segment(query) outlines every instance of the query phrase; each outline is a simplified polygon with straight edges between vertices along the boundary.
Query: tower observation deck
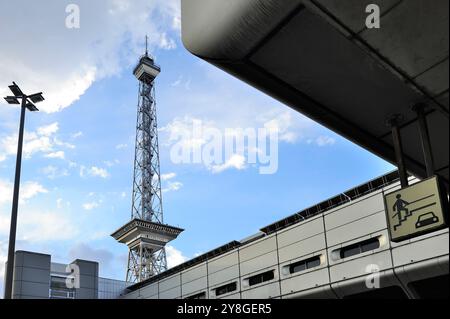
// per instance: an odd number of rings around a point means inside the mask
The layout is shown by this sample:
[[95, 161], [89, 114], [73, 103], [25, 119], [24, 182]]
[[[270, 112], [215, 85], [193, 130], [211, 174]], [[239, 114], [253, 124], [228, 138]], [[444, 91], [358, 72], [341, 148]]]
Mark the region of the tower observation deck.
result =
[[126, 281], [138, 283], [167, 270], [167, 264], [165, 246], [168, 242], [176, 238], [184, 230], [164, 224], [161, 187], [157, 119], [155, 96], [155, 80], [161, 71], [160, 67], [154, 63], [154, 59], [150, 57], [146, 48], [146, 53], [141, 58], [133, 73], [139, 82], [139, 98], [137, 115], [135, 153], [132, 204], [131, 220], [111, 235], [119, 242], [125, 244], [129, 247], [129, 255], [127, 268]]

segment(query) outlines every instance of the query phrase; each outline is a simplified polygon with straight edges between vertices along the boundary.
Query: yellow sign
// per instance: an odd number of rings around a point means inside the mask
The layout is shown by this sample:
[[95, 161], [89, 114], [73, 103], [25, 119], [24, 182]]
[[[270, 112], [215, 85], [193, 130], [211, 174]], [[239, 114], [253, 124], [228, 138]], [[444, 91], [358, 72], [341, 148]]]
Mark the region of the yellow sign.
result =
[[440, 185], [436, 176], [418, 183], [391, 193], [385, 196], [385, 201], [386, 211], [391, 240], [397, 242], [437, 230], [446, 227], [446, 222], [448, 210], [448, 201], [446, 197], [444, 203], [441, 197]]

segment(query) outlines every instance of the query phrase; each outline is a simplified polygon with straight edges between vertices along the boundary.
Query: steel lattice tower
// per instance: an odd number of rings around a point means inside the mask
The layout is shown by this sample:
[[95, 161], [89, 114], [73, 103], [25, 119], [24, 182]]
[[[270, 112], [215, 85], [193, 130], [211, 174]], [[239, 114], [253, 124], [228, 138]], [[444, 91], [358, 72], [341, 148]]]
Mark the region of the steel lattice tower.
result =
[[165, 244], [174, 239], [184, 230], [174, 227], [165, 225], [163, 216], [161, 186], [158, 137], [155, 92], [155, 80], [161, 70], [154, 62], [147, 50], [134, 70], [134, 74], [139, 81], [139, 92], [137, 116], [132, 203], [131, 221], [117, 231], [112, 235], [116, 240], [129, 246], [129, 254], [126, 279], [129, 282], [140, 282], [168, 269], [165, 250]]

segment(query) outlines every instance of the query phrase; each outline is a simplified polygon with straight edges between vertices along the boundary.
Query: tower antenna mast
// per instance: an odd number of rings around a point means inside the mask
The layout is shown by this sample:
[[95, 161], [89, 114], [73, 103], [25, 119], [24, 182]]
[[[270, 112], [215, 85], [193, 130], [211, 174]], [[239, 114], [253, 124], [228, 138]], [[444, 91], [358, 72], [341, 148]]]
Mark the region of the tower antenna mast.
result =
[[145, 39], [146, 42], [145, 43], [145, 49], [146, 47], [145, 52], [145, 56], [148, 56], [148, 37], [146, 34]]
[[168, 269], [165, 248], [166, 244], [177, 237], [184, 230], [164, 224], [162, 204], [157, 118], [155, 95], [155, 80], [161, 71], [160, 67], [148, 55], [148, 39], [146, 35], [146, 53], [139, 61], [133, 72], [139, 83], [139, 97], [137, 115], [133, 187], [131, 217], [131, 221], [123, 226], [112, 235], [116, 240], [127, 245], [129, 249], [129, 254], [126, 278], [127, 282], [141, 282]]

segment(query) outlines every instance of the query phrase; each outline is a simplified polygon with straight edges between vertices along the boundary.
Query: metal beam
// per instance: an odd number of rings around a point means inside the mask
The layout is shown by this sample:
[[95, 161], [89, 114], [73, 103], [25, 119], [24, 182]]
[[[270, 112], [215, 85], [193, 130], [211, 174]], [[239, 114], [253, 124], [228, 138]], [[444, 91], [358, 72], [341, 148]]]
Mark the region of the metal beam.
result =
[[403, 118], [401, 115], [397, 114], [388, 119], [387, 123], [391, 128], [393, 142], [395, 153], [396, 161], [398, 169], [402, 188], [409, 186], [408, 177], [404, 158], [402, 141], [401, 134], [399, 126]]
[[419, 132], [420, 134], [422, 149], [424, 157], [427, 175], [427, 177], [432, 177], [435, 173], [434, 159], [433, 156], [429, 132], [428, 125], [425, 112], [426, 105], [422, 104], [417, 104], [412, 108], [416, 113], [418, 117]]

